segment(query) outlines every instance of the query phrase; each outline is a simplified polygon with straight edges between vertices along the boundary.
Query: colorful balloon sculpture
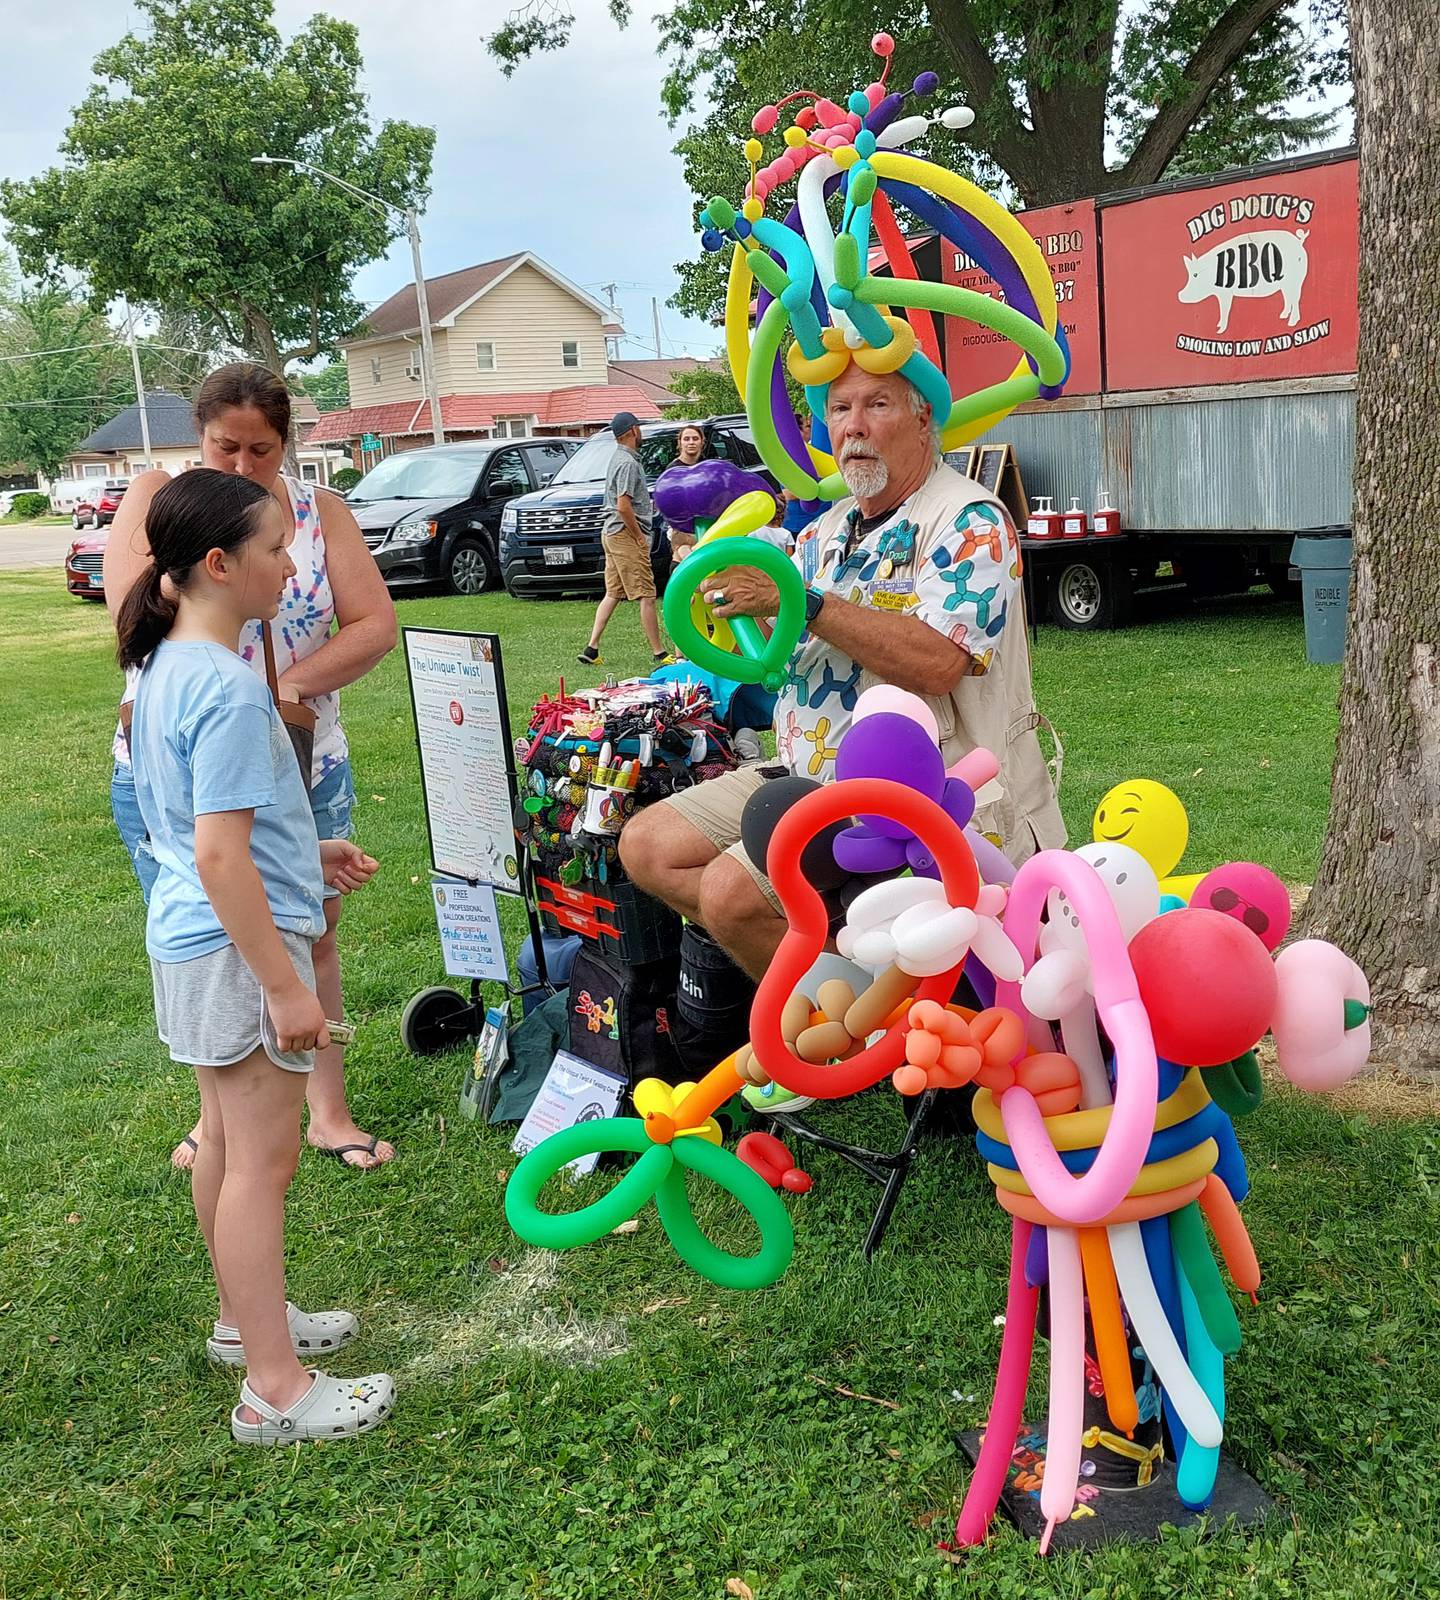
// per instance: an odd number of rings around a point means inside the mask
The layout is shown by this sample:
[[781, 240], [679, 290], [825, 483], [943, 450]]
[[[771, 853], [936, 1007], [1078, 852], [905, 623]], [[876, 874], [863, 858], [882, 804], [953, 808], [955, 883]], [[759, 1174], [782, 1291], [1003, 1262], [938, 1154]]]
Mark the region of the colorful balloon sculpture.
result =
[[[1140, 1414], [1130, 1356], [1138, 1348], [1158, 1384], [1182, 1500], [1201, 1508], [1213, 1493], [1225, 1418], [1224, 1357], [1240, 1347], [1240, 1327], [1210, 1243], [1237, 1288], [1254, 1296], [1261, 1273], [1238, 1208], [1249, 1183], [1231, 1119], [1260, 1103], [1254, 1045], [1270, 1030], [1282, 1073], [1304, 1090], [1332, 1089], [1363, 1067], [1370, 1048], [1365, 975], [1334, 945], [1307, 940], [1274, 954], [1288, 925], [1288, 898], [1275, 875], [1252, 863], [1229, 863], [1208, 874], [1189, 907], [1162, 912], [1162, 889], [1184, 851], [1189, 824], [1177, 796], [1143, 779], [1117, 786], [1096, 811], [1096, 841], [1075, 852], [1043, 851], [1017, 869], [966, 825], [999, 763], [981, 751], [946, 772], [933, 716], [913, 696], [885, 688], [865, 696], [837, 757], [837, 782], [758, 795], [747, 835], [760, 843], [789, 927], [754, 999], [749, 1042], [693, 1087], [637, 1086], [639, 1116], [580, 1125], [550, 1138], [521, 1161], [506, 1191], [507, 1218], [527, 1242], [561, 1248], [597, 1240], [654, 1195], [666, 1230], [685, 1261], [720, 1285], [760, 1288], [783, 1273], [794, 1243], [789, 1215], [774, 1187], [792, 1172], [784, 1146], [747, 1143], [744, 1161], [696, 1133], [743, 1081], [830, 1100], [889, 1079], [905, 1095], [974, 1085], [977, 1144], [1012, 1232], [1005, 1330], [988, 1425], [956, 1530], [961, 1544], [981, 1542], [1000, 1497], [1022, 1419], [1042, 1283], [1049, 1290], [1050, 1374], [1042, 1550], [1076, 1506], [1090, 1343], [1114, 1439], [1133, 1434]], [[703, 212], [708, 249], [732, 248], [726, 330], [731, 362], [767, 466], [798, 495], [844, 493], [825, 452], [824, 389], [852, 360], [873, 371], [902, 371], [933, 404], [951, 444], [982, 430], [1020, 400], [1057, 394], [1067, 365], [1049, 274], [1023, 227], [970, 184], [899, 149], [930, 125], [885, 86], [888, 68], [842, 107], [807, 91], [755, 114], [756, 135], [773, 133], [783, 106], [804, 99], [781, 156], [762, 169], [759, 137], [746, 146], [753, 173], [741, 212], [717, 198]], [[959, 312], [1014, 339], [1025, 353], [1008, 381], [952, 403], [937, 364], [931, 310]], [[890, 214], [892, 201], [939, 230], [998, 279], [1005, 303], [913, 281]], [[686, 1171], [710, 1178], [739, 1198], [761, 1231], [758, 1253], [736, 1257], [702, 1234], [686, 1199]], [[567, 1162], [597, 1149], [639, 1157], [602, 1199], [562, 1216], [538, 1210], [541, 1188]], [[711, 538], [679, 568], [680, 609], [701, 579], [729, 564], [763, 565], [754, 541]], [[830, 937], [836, 897], [844, 912], [838, 947], [874, 980], [863, 992], [837, 979], [803, 990]], [[784, 397], [779, 351], [787, 328], [795, 337], [787, 360], [815, 417], [814, 444], [804, 443]], [[749, 642], [734, 628], [751, 672], [782, 662], [784, 632]], [[783, 222], [765, 219], [763, 199], [798, 172], [797, 200]], [[864, 271], [874, 225], [896, 275], [882, 282]], [[978, 1011], [953, 1003], [962, 969], [986, 999]], [[911, 871], [851, 892], [852, 874]], [[844, 196], [838, 237], [826, 206], [831, 193]], [[759, 325], [751, 341], [748, 311], [756, 279]], [[921, 74], [910, 93], [933, 92], [934, 74]]]
[[[778, 482], [802, 500], [835, 501], [849, 492], [830, 455], [824, 408], [830, 383], [852, 364], [874, 373], [900, 372], [929, 403], [946, 450], [979, 436], [1023, 402], [1059, 396], [1070, 370], [1051, 274], [1040, 249], [1019, 221], [989, 195], [947, 168], [904, 151], [932, 129], [960, 130], [974, 118], [959, 106], [930, 118], [916, 108], [939, 87], [936, 73], [923, 72], [903, 91], [889, 85], [893, 40], [877, 33], [871, 47], [883, 64], [878, 78], [838, 103], [805, 88], [755, 112], [744, 152], [751, 173], [740, 204], [712, 196], [700, 214], [703, 248], [731, 255], [724, 313], [727, 355], [761, 457]], [[753, 631], [734, 628], [735, 652], [723, 634], [711, 639], [713, 619], [695, 598], [701, 582], [723, 567], [697, 549], [674, 572], [666, 592], [665, 619], [674, 639], [697, 663], [743, 681], [775, 685], [777, 666], [793, 652], [802, 628], [781, 584], [781, 610], [767, 653]], [[1018, 362], [1007, 380], [955, 397], [942, 368], [935, 313], [960, 316], [994, 331], [1017, 346]], [[896, 207], [974, 259], [1001, 286], [1001, 298], [919, 279], [895, 213]], [[801, 385], [812, 422], [808, 441], [788, 399], [785, 370]], [[758, 543], [725, 552], [725, 563], [757, 565]], [[885, 279], [869, 271], [873, 236], [891, 271]], [[778, 132], [783, 148], [764, 166], [765, 140]], [[788, 206], [777, 197], [793, 180], [795, 197]], [[781, 129], [781, 112], [794, 107], [793, 118]]]

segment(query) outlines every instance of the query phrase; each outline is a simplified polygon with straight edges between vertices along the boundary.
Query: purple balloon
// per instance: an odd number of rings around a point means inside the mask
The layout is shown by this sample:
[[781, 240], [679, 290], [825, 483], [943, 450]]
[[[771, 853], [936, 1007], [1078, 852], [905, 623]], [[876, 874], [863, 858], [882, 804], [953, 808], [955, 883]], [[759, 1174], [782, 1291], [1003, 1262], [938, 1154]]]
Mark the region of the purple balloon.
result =
[[[835, 768], [836, 778], [869, 777], [895, 778], [933, 800], [941, 800], [946, 780], [943, 756], [925, 729], [908, 717], [892, 712], [877, 712], [852, 725], [842, 740]], [[875, 832], [897, 839], [910, 838], [910, 831], [897, 821], [877, 816], [862, 816], [861, 821]]]
[[696, 518], [712, 520], [741, 495], [757, 490], [774, 496], [774, 491], [766, 480], [739, 467], [732, 461], [718, 458], [703, 460], [690, 466], [672, 465], [659, 477], [654, 490], [655, 504], [670, 525], [682, 531], [693, 532]]

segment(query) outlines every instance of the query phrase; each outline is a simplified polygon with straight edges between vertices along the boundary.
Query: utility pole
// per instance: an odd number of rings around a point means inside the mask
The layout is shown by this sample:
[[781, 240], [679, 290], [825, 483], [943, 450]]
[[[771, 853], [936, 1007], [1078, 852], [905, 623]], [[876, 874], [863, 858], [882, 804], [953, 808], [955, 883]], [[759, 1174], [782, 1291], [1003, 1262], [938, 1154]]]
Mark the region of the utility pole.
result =
[[134, 327], [134, 315], [127, 298], [125, 304], [127, 320], [127, 338], [138, 405], [141, 428], [144, 471], [152, 467], [150, 434], [147, 402], [140, 365]]
[[657, 357], [661, 357], [663, 353], [661, 347], [660, 322], [658, 308], [658, 299], [652, 296], [652, 321], [655, 351]]
[[[621, 318], [615, 298], [618, 286], [615, 282], [600, 285], [605, 290], [607, 298], [607, 306], [612, 322], [617, 326], [621, 325]], [[618, 337], [606, 337], [607, 361], [618, 360], [620, 355], [620, 341]]]

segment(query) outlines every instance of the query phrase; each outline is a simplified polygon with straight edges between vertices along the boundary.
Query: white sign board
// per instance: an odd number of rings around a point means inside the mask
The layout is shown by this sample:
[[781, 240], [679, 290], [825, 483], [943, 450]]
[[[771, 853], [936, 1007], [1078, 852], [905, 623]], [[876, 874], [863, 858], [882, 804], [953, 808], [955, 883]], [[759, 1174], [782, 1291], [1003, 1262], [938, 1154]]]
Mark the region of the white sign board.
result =
[[472, 885], [461, 880], [436, 878], [432, 883], [432, 892], [445, 969], [449, 976], [507, 982], [508, 970], [494, 888], [487, 884]]
[[508, 893], [521, 894], [520, 867], [513, 826], [512, 750], [497, 636], [407, 628], [403, 636], [418, 741], [425, 803], [434, 870], [452, 877], [486, 883]]
[[[562, 1050], [555, 1057], [544, 1082], [518, 1130], [511, 1149], [522, 1156], [557, 1131], [583, 1122], [600, 1120], [613, 1116], [625, 1086], [620, 1078]], [[568, 1164], [566, 1170], [576, 1177], [592, 1172], [599, 1157], [597, 1151]]]

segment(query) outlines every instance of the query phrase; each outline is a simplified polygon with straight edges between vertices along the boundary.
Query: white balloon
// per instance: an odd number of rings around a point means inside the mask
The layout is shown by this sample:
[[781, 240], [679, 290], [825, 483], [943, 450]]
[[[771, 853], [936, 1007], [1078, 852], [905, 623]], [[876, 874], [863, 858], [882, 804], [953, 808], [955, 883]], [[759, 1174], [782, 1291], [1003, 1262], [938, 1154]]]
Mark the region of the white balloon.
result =
[[1074, 854], [1095, 869], [1117, 911], [1127, 943], [1144, 926], [1159, 914], [1159, 884], [1154, 870], [1139, 852], [1128, 846], [1105, 841], [1092, 841], [1078, 848]]
[[994, 918], [982, 915], [978, 920], [978, 926], [973, 945], [976, 954], [994, 976], [1000, 981], [1013, 982], [1020, 980], [1024, 970], [1023, 959], [1019, 951]]
[[936, 880], [914, 876], [884, 881], [864, 890], [849, 906], [846, 917], [846, 925], [857, 933], [888, 923], [912, 906], [928, 901], [944, 901], [944, 886]]
[[949, 908], [942, 904], [922, 904], [911, 909], [896, 919], [891, 931], [895, 943], [897, 964], [911, 976], [932, 976], [959, 965], [966, 955], [978, 929], [978, 919], [967, 907]]
[[893, 149], [904, 145], [921, 136], [931, 126], [931, 119], [924, 116], [913, 116], [899, 119], [889, 125], [878, 135], [877, 144], [882, 149]]
[[893, 938], [887, 928], [871, 928], [857, 935], [853, 940], [851, 955], [854, 961], [863, 966], [877, 970], [895, 963], [895, 946]]
[[1025, 1008], [1033, 1015], [1054, 1022], [1084, 1002], [1087, 997], [1090, 968], [1083, 952], [1068, 948], [1057, 948], [1041, 956], [1022, 980], [1020, 994]]
[[942, 111], [939, 119], [945, 127], [954, 131], [962, 130], [972, 125], [975, 120], [975, 112], [967, 106], [953, 106]]

